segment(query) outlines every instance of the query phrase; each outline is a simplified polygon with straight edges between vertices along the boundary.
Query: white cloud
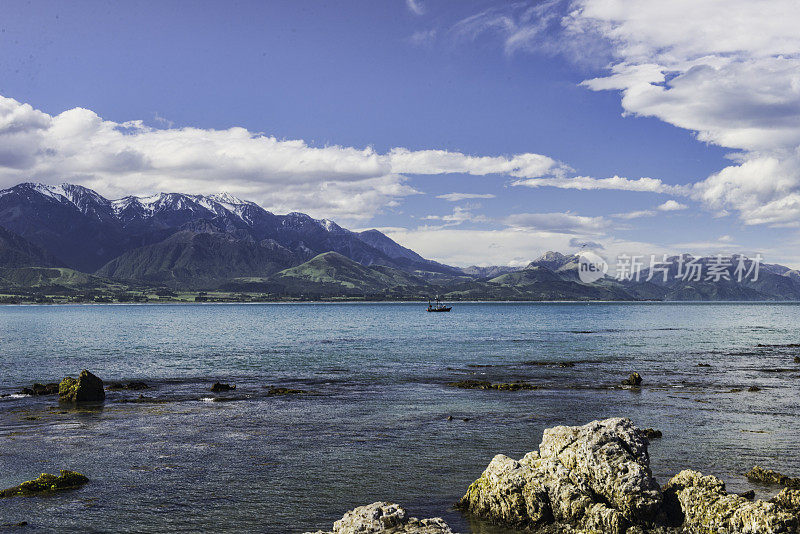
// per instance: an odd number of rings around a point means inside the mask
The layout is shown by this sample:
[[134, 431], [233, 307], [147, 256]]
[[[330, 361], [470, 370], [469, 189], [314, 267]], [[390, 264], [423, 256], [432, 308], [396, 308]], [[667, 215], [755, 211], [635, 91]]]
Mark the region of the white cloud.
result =
[[416, 15], [423, 15], [425, 12], [425, 8], [421, 0], [406, 0], [406, 4], [409, 10]]
[[596, 178], [585, 176], [561, 177], [538, 178], [516, 181], [511, 184], [516, 186], [539, 187], [545, 186], [566, 189], [591, 190], [618, 190], [661, 193], [680, 193], [684, 191], [683, 186], [674, 186], [665, 184], [659, 179], [645, 177], [636, 179], [630, 179], [617, 176], [606, 178]]
[[680, 203], [674, 200], [669, 200], [657, 206], [656, 210], [657, 209], [661, 211], [678, 211], [687, 209], [688, 207], [687, 205]]
[[452, 214], [440, 215], [429, 215], [421, 218], [422, 220], [441, 221], [445, 223], [444, 226], [450, 226], [459, 225], [466, 222], [485, 222], [489, 220], [486, 216], [473, 214], [472, 210], [480, 206], [456, 206], [453, 210]]
[[452, 193], [439, 195], [435, 198], [443, 199], [452, 202], [456, 202], [469, 199], [485, 199], [494, 198], [497, 196], [493, 194], [462, 193]]
[[437, 31], [436, 29], [430, 29], [428, 30], [422, 30], [414, 32], [408, 39], [409, 42], [414, 45], [419, 46], [429, 45], [436, 39]]
[[651, 210], [640, 210], [638, 211], [632, 211], [630, 212], [613, 214], [612, 217], [628, 220], [639, 218], [654, 216], [656, 215], [656, 212]]
[[739, 161], [695, 185], [692, 195], [720, 214], [733, 209], [746, 224], [792, 225], [800, 216], [800, 74], [800, 34], [797, 30], [800, 14], [793, 0], [752, 1], [748, 0], [672, 0], [668, 2], [643, 2], [635, 0], [575, 0], [569, 17], [563, 20], [568, 34], [584, 36], [594, 34], [610, 45], [614, 58], [608, 75], [584, 81], [584, 85], [593, 90], [619, 90], [622, 94], [622, 106], [627, 114], [652, 117], [695, 132], [699, 140], [740, 151], [735, 157]]
[[404, 174], [434, 175], [460, 173], [482, 176], [493, 174], [527, 178], [564, 173], [566, 166], [546, 156], [528, 153], [505, 156], [477, 156], [443, 150], [413, 151], [400, 147], [381, 154], [369, 147], [359, 148], [334, 145], [314, 147], [301, 140], [286, 140], [238, 128], [223, 130], [191, 128], [152, 128], [139, 121], [121, 123], [105, 120], [88, 109], [74, 108], [52, 116], [13, 99], [0, 96], [0, 188], [24, 181], [41, 181], [47, 183], [74, 181], [111, 197], [161, 191], [213, 193], [223, 188], [233, 194], [253, 200], [276, 212], [300, 210], [316, 216], [335, 217], [352, 220], [369, 218], [385, 207], [395, 206], [399, 199], [417, 193], [406, 181]]
[[438, 174], [461, 173], [476, 175], [503, 174], [521, 178], [530, 178], [553, 174], [564, 173], [567, 167], [551, 158], [543, 155], [528, 153], [515, 155], [510, 157], [500, 156], [472, 156], [461, 153], [442, 150], [427, 150], [411, 151], [405, 148], [394, 148], [389, 152], [388, 157], [393, 172], [412, 174]]
[[585, 234], [601, 234], [608, 226], [608, 221], [602, 217], [588, 217], [566, 212], [564, 213], [527, 213], [513, 214], [507, 217], [504, 222], [510, 227], [520, 229], [530, 229], [542, 231], [570, 234], [580, 233]]

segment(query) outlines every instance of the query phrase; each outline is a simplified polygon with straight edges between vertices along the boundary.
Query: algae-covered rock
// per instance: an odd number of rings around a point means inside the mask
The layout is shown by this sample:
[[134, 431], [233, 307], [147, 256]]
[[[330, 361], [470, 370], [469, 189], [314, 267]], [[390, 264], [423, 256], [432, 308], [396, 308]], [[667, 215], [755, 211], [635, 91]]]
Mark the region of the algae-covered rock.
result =
[[772, 502], [788, 510], [793, 511], [796, 513], [800, 513], [800, 490], [785, 488], [769, 501]]
[[217, 382], [212, 385], [211, 390], [213, 392], [220, 392], [231, 391], [236, 389], [236, 385], [233, 385]]
[[488, 521], [515, 528], [533, 528], [554, 522], [588, 532], [624, 533], [632, 523], [651, 521], [659, 511], [662, 501], [661, 492], [650, 471], [646, 436], [627, 419], [617, 418], [594, 422], [578, 427], [558, 427], [546, 429], [538, 452], [530, 452], [518, 462], [501, 454], [495, 457], [479, 479], [472, 484], [458, 504], [460, 508]]
[[664, 488], [665, 500], [677, 503], [683, 516], [683, 526], [693, 533], [700, 534], [775, 534], [796, 532], [798, 525], [798, 518], [797, 514], [774, 502], [760, 501], [751, 501], [738, 495], [728, 494], [722, 481], [714, 476], [704, 476], [696, 471], [684, 470], [673, 477]]
[[540, 456], [555, 458], [570, 471], [573, 477], [580, 477], [594, 493], [600, 496], [631, 521], [652, 519], [657, 513], [662, 501], [660, 489], [649, 468], [648, 439], [628, 418], [613, 418], [602, 421], [596, 421], [580, 427], [560, 426], [545, 430], [540, 448]]
[[524, 382], [498, 383], [493, 383], [489, 381], [470, 379], [447, 383], [449, 386], [464, 389], [496, 390], [507, 391], [532, 390], [539, 389], [539, 386]]
[[102, 401], [106, 398], [102, 380], [87, 370], [83, 370], [80, 374], [78, 379], [69, 376], [63, 379], [59, 385], [59, 400], [62, 402], [85, 402]]
[[46, 473], [43, 473], [36, 479], [24, 482], [14, 487], [5, 489], [0, 491], [0, 497], [26, 496], [46, 492], [75, 488], [81, 486], [89, 481], [87, 477], [77, 472], [65, 470], [60, 470], [60, 476]]
[[628, 378], [623, 380], [621, 383], [625, 385], [637, 387], [642, 384], [642, 378], [638, 372], [632, 372]]
[[45, 384], [39, 383], [35, 383], [29, 388], [24, 388], [19, 392], [22, 394], [34, 396], [38, 396], [53, 395], [59, 393], [59, 383], [49, 383]]
[[781, 485], [789, 488], [800, 489], [800, 478], [790, 477], [770, 469], [764, 469], [758, 466], [754, 466], [751, 470], [744, 474], [749, 480], [767, 484], [772, 484]]
[[406, 510], [396, 504], [384, 502], [376, 502], [369, 505], [359, 507], [346, 513], [341, 519], [335, 522], [332, 531], [319, 531], [313, 534], [377, 534], [381, 533], [392, 534], [453, 534], [450, 528], [441, 518], [425, 519], [419, 519], [408, 516]]

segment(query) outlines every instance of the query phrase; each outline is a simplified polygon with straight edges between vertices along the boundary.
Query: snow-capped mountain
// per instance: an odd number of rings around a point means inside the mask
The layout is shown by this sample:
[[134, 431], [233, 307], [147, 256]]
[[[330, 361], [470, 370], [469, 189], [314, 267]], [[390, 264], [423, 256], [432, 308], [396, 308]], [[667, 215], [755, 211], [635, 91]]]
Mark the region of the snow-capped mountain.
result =
[[[280, 261], [276, 265], [301, 263], [320, 253], [334, 251], [364, 265], [385, 265], [411, 271], [457, 272], [453, 268], [429, 261], [401, 246], [382, 234], [378, 240], [371, 234], [365, 237], [345, 229], [328, 219], [316, 219], [299, 212], [276, 215], [251, 202], [223, 193], [205, 196], [179, 193], [162, 193], [109, 200], [90, 189], [75, 184], [48, 185], [32, 183], [24, 183], [0, 192], [0, 226], [21, 236], [50, 254], [65, 265], [86, 272], [95, 272], [110, 261], [134, 250], [142, 249], [141, 254], [158, 264], [166, 248], [145, 249], [162, 242], [178, 232], [226, 234], [225, 243], [232, 239], [250, 243], [269, 242], [280, 248]], [[187, 243], [192, 240], [178, 239], [174, 243]]]

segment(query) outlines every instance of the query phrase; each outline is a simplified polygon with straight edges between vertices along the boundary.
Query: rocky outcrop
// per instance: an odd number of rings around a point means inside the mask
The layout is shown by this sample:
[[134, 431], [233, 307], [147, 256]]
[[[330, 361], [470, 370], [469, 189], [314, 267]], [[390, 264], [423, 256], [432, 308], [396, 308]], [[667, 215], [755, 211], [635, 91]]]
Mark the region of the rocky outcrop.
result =
[[723, 481], [713, 476], [704, 476], [698, 472], [690, 470], [684, 470], [673, 477], [664, 488], [665, 499], [668, 507], [681, 512], [684, 527], [697, 534], [772, 534], [797, 532], [798, 518], [796, 508], [793, 512], [789, 507], [797, 503], [797, 495], [782, 493], [779, 501], [777, 496], [772, 502], [758, 500], [753, 502], [741, 496], [727, 493]]
[[458, 504], [459, 508], [481, 519], [519, 530], [570, 532], [574, 534], [672, 532], [699, 534], [765, 534], [796, 533], [800, 522], [800, 490], [786, 488], [770, 501], [750, 500], [740, 495], [728, 494], [721, 480], [692, 471], [683, 471], [671, 479], [662, 491], [650, 472], [647, 435], [628, 419], [614, 418], [574, 427], [560, 426], [545, 430], [539, 450], [531, 452], [518, 461], [503, 455], [496, 455], [480, 478], [472, 484]]
[[76, 403], [81, 402], [91, 402], [102, 401], [106, 398], [102, 380], [87, 370], [83, 370], [80, 374], [78, 379], [69, 376], [63, 379], [59, 385], [59, 401]]
[[43, 473], [36, 479], [24, 482], [14, 487], [0, 490], [0, 497], [4, 498], [16, 496], [24, 496], [60, 490], [75, 488], [81, 486], [89, 481], [87, 477], [77, 472], [65, 470], [60, 470], [60, 476], [47, 473]]
[[127, 383], [115, 382], [105, 388], [111, 391], [126, 390], [141, 390], [151, 388], [146, 383], [138, 381], [132, 381]]
[[441, 518], [425, 519], [420, 519], [409, 517], [405, 509], [396, 504], [384, 502], [376, 502], [369, 505], [359, 507], [346, 513], [342, 518], [334, 523], [332, 531], [318, 531], [312, 534], [376, 534], [380, 533], [393, 534], [453, 534], [450, 528]]
[[300, 394], [306, 394], [307, 391], [299, 389], [286, 388], [282, 387], [270, 387], [267, 393], [267, 396], [280, 396]]
[[211, 390], [213, 392], [222, 392], [231, 391], [236, 389], [236, 385], [233, 385], [217, 382], [212, 385]]
[[578, 427], [561, 426], [545, 430], [539, 452], [530, 452], [518, 462], [501, 454], [495, 457], [479, 479], [473, 483], [459, 503], [460, 508], [497, 523], [518, 528], [532, 528], [555, 522], [586, 530], [623, 534], [630, 524], [653, 522], [662, 504], [661, 490], [650, 472], [646, 437], [629, 419], [615, 418]]
[[744, 474], [749, 480], [762, 483], [779, 485], [784, 486], [789, 488], [800, 489], [800, 478], [790, 477], [770, 469], [764, 469], [758, 466], [754, 466], [751, 470]]

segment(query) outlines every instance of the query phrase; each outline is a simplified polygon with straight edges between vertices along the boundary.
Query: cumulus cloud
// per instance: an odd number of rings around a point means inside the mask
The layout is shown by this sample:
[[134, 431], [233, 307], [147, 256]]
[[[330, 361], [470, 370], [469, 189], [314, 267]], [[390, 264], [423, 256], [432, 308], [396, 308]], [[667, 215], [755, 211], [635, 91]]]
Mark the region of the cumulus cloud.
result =
[[652, 210], [639, 210], [635, 211], [613, 214], [613, 217], [621, 219], [630, 220], [639, 218], [655, 216], [656, 212]]
[[422, 220], [435, 221], [441, 221], [446, 224], [443, 226], [450, 226], [459, 225], [466, 222], [485, 222], [489, 220], [488, 218], [482, 215], [475, 215], [472, 210], [480, 206], [477, 205], [469, 205], [467, 206], [456, 206], [451, 214], [441, 215], [429, 215], [421, 218]]
[[0, 96], [0, 186], [9, 186], [24, 181], [60, 182], [75, 181], [111, 197], [161, 191], [212, 193], [224, 188], [233, 194], [256, 201], [268, 208], [280, 212], [300, 210], [319, 216], [359, 219], [369, 218], [382, 209], [418, 192], [408, 185], [405, 174], [436, 175], [458, 173], [482, 176], [495, 174], [523, 178], [562, 174], [567, 167], [550, 157], [530, 153], [505, 156], [478, 156], [443, 150], [411, 150], [399, 147], [382, 154], [372, 149], [333, 145], [314, 147], [301, 140], [286, 140], [236, 127], [224, 130], [190, 128], [153, 128], [138, 120], [120, 123], [103, 119], [89, 109], [74, 108], [52, 116], [13, 99]]
[[452, 202], [456, 202], [464, 200], [473, 199], [485, 199], [494, 198], [497, 196], [493, 194], [463, 193], [457, 193], [452, 193], [439, 195], [435, 198], [443, 199]]
[[736, 163], [696, 184], [692, 191], [693, 196], [718, 212], [736, 211], [745, 224], [789, 225], [800, 216], [800, 76], [800, 35], [797, 31], [797, 4], [791, 0], [750, 1], [746, 0], [675, 0], [668, 2], [641, 2], [634, 0], [575, 0], [568, 17], [562, 20], [568, 34], [595, 35], [610, 46], [614, 59], [607, 75], [587, 80], [582, 84], [593, 90], [617, 90], [621, 92], [623, 109], [630, 115], [655, 117], [670, 124], [696, 132], [698, 140], [741, 151], [735, 154]]
[[688, 207], [687, 205], [680, 203], [674, 200], [669, 200], [659, 205], [656, 209], [663, 211], [678, 211], [687, 209]]

